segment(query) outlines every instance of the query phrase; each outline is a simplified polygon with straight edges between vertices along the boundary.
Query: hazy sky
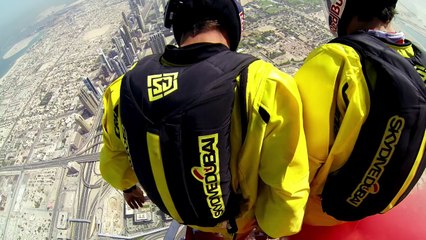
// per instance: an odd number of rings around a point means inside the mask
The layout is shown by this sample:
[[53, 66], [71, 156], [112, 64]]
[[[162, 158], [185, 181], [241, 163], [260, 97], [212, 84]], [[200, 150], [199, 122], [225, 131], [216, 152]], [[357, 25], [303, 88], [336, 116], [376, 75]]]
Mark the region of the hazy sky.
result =
[[15, 21], [19, 20], [19, 18], [28, 14], [33, 15], [35, 14], [34, 9], [41, 9], [47, 5], [44, 4], [48, 4], [49, 0], [18, 0], [20, 1], [12, 0], [0, 0], [0, 27], [3, 27], [5, 25], [11, 24]]
[[411, 9], [417, 14], [422, 14], [423, 16], [421, 17], [426, 18], [426, 1], [424, 0], [401, 0], [398, 2], [402, 3]]

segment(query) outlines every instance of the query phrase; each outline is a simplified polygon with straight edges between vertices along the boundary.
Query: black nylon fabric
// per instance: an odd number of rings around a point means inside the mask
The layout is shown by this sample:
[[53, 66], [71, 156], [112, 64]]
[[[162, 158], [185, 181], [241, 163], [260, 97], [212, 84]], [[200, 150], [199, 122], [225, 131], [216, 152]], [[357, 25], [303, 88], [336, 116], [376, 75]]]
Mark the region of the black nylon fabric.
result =
[[[414, 69], [413, 65], [378, 39], [365, 33], [346, 36], [332, 41], [345, 44], [352, 47], [359, 53], [370, 94], [371, 105], [369, 114], [362, 128], [352, 153], [348, 160], [343, 167], [329, 175], [325, 184], [322, 194], [322, 207], [325, 212], [339, 220], [348, 221], [355, 221], [382, 212], [397, 195], [407, 178], [415, 162], [423, 137], [426, 125], [426, 93], [425, 86], [419, 75]], [[414, 186], [425, 168], [425, 159], [424, 154], [416, 174], [416, 175], [403, 195], [399, 198], [398, 203], [404, 199]], [[422, 58], [417, 55], [416, 61]]]
[[[184, 224], [203, 226], [214, 226], [223, 221], [233, 217], [228, 214], [228, 210], [235, 207], [228, 204], [232, 192], [230, 166], [230, 121], [236, 84], [236, 78], [242, 70], [256, 59], [252, 56], [234, 53], [228, 50], [219, 53], [198, 63], [187, 66], [177, 67], [165, 66], [160, 63], [160, 56], [150, 56], [140, 62], [123, 80], [121, 88], [121, 113], [123, 125], [126, 129], [131, 159], [137, 176], [148, 196], [164, 213], [171, 214], [164, 201], [160, 196], [149, 159], [146, 138], [147, 132], [159, 135], [165, 176], [170, 194], [174, 204]], [[148, 76], [178, 72], [177, 83], [177, 90], [157, 100], [150, 102], [148, 92], [150, 88], [147, 82]], [[221, 208], [217, 202], [219, 195], [218, 186], [221, 192], [225, 209]], [[219, 175], [214, 176], [215, 168], [219, 168]], [[219, 157], [219, 164], [212, 164], [217, 161]], [[205, 165], [201, 166], [202, 160]]]

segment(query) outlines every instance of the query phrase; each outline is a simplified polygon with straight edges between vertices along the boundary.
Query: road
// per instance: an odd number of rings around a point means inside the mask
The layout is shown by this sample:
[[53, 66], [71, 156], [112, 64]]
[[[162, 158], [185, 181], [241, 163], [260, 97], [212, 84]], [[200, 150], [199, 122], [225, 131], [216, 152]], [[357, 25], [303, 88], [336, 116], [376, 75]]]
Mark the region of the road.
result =
[[72, 156], [63, 158], [53, 159], [55, 160], [34, 163], [30, 163], [19, 166], [12, 166], [4, 167], [0, 168], [0, 173], [4, 172], [4, 173], [16, 171], [32, 170], [45, 168], [60, 167], [66, 166], [69, 162], [87, 163], [100, 161], [99, 160], [100, 153], [93, 153], [92, 154], [77, 156]]

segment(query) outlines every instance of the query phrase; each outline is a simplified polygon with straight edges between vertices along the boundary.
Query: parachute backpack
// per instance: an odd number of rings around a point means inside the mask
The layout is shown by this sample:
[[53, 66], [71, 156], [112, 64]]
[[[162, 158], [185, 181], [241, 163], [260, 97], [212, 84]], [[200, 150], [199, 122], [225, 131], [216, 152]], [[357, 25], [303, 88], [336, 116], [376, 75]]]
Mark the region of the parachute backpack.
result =
[[359, 54], [369, 91], [371, 104], [369, 114], [362, 127], [354, 148], [345, 165], [328, 176], [322, 193], [322, 207], [325, 212], [339, 220], [346, 221], [352, 221], [359, 220], [368, 216], [388, 211], [402, 201], [412, 189], [423, 173], [426, 163], [425, 151], [426, 103], [426, 91], [424, 83], [414, 66], [425, 65], [426, 61], [420, 50], [416, 52], [416, 56], [410, 59], [404, 58], [380, 40], [366, 33], [362, 32], [337, 38], [331, 42], [344, 44], [354, 48]]
[[247, 73], [247, 66], [256, 59], [249, 55], [238, 54], [231, 51], [224, 51], [205, 60], [187, 67], [176, 67], [159, 65], [159, 55], [147, 57], [122, 79], [120, 98], [121, 119], [126, 136], [124, 140], [130, 154], [134, 170], [140, 183], [150, 199], [164, 212], [182, 224], [210, 227], [229, 220], [231, 234], [236, 232], [235, 218], [239, 212], [239, 199], [232, 187], [230, 167], [230, 128], [237, 78], [241, 72], [239, 96], [245, 99], [245, 93], [241, 92]]
[[209, 227], [228, 221], [228, 232], [237, 233], [235, 218], [239, 213], [239, 198], [232, 186], [230, 164], [231, 153], [230, 138], [230, 127], [238, 76], [240, 76], [239, 94], [243, 135], [246, 127], [245, 86], [249, 64], [257, 59], [252, 56], [235, 53], [240, 40], [244, 16], [242, 7], [235, 0], [170, 0], [166, 7], [164, 23], [166, 28], [172, 27], [178, 46], [183, 33], [187, 32], [197, 21], [216, 20], [227, 33], [231, 49], [221, 52], [202, 61], [186, 66], [172, 66], [160, 64], [161, 55], [154, 55], [145, 58], [123, 77], [120, 95], [120, 110], [125, 137], [124, 141], [132, 162], [135, 173], [148, 196], [161, 210], [182, 224]]

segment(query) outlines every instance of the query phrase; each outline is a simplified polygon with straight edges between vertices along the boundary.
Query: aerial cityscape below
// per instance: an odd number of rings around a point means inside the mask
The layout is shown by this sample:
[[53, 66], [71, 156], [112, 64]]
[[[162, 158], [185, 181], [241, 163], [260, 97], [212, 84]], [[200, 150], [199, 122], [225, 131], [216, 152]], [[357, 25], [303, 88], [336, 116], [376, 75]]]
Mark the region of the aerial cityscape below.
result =
[[[0, 47], [0, 68], [6, 69], [4, 73], [0, 70], [0, 239], [163, 239], [167, 234], [181, 240], [182, 228], [148, 201], [141, 210], [133, 210], [126, 205], [121, 192], [111, 187], [102, 179], [99, 169], [99, 153], [102, 146], [102, 133], [101, 120], [103, 111], [102, 92], [115, 79], [127, 71], [135, 62], [150, 54], [162, 53], [166, 44], [175, 44], [172, 32], [163, 27], [163, 12], [167, 0], [64, 0], [63, 4], [47, 7], [38, 17], [31, 31], [6, 49]], [[271, 0], [241, 1], [245, 8], [246, 22], [242, 40], [238, 51], [252, 54], [275, 65], [282, 70], [292, 75], [297, 71], [310, 51], [331, 39], [320, 0], [277, 1]], [[419, 46], [426, 47], [426, 20], [419, 21], [417, 15], [413, 15], [411, 8], [401, 5], [396, 24], [400, 29], [411, 29], [406, 32]]]

